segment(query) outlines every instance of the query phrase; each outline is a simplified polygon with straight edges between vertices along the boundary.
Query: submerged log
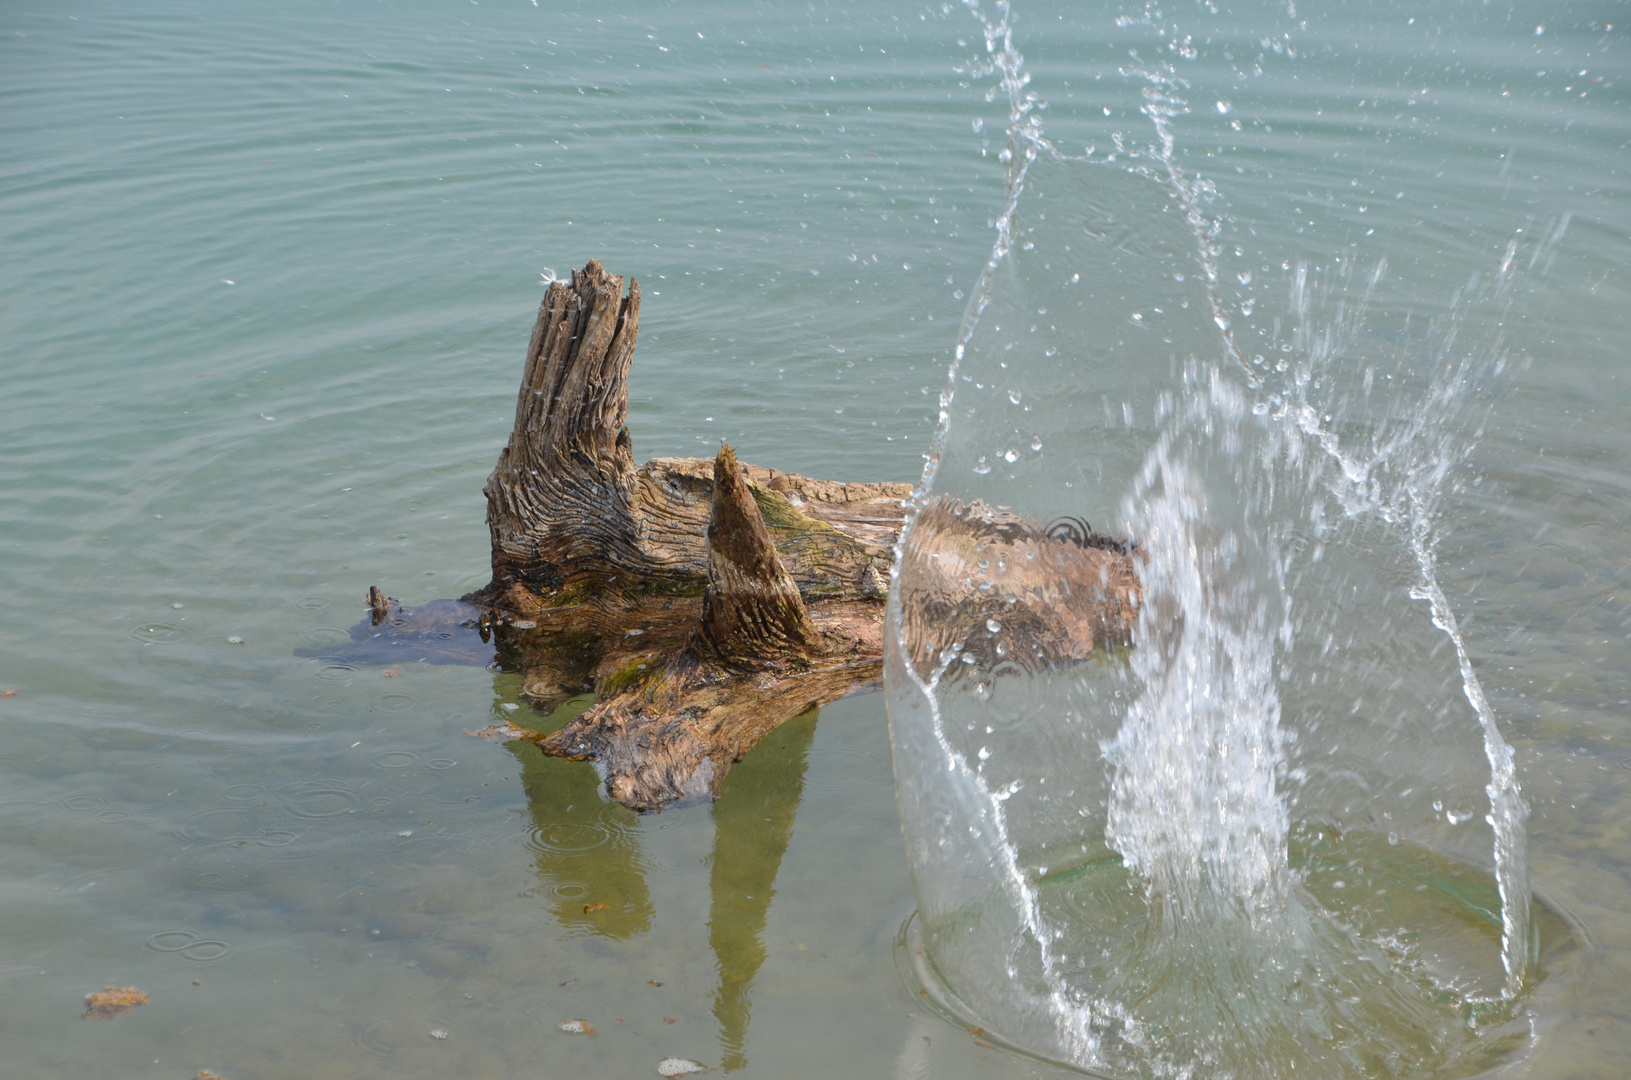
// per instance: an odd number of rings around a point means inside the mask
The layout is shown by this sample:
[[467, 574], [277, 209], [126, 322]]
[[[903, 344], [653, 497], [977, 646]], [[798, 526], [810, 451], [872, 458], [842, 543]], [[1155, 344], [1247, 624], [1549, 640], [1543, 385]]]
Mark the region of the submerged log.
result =
[[[547, 289], [530, 342], [511, 435], [485, 488], [492, 547], [492, 582], [462, 599], [466, 627], [491, 640], [499, 662], [523, 672], [523, 695], [545, 710], [578, 693], [594, 693], [599, 703], [555, 733], [513, 728], [482, 733], [534, 741], [549, 755], [595, 760], [611, 798], [640, 811], [717, 795], [726, 771], [764, 735], [788, 719], [880, 681], [887, 586], [911, 484], [826, 482], [741, 463], [728, 445], [712, 460], [659, 458], [636, 467], [627, 426], [627, 377], [638, 331], [641, 290], [593, 262]], [[899, 586], [908, 655], [924, 674], [1040, 667], [1072, 662], [1129, 635], [1140, 599], [1134, 552], [1127, 545], [1068, 523], [1049, 529], [1004, 509], [934, 498], [921, 507], [911, 541], [916, 558]], [[446, 619], [436, 603], [404, 609], [374, 590], [370, 594], [371, 619], [352, 632], [355, 640], [381, 650], [392, 640], [427, 641], [418, 617]]]

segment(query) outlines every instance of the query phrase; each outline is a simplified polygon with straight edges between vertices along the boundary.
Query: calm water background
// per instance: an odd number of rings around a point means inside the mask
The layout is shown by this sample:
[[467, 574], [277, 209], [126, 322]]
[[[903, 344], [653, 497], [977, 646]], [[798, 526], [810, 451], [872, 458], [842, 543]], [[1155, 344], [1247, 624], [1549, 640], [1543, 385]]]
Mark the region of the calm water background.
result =
[[[838, 479], [915, 478], [956, 328], [1000, 208], [1003, 104], [956, 70], [983, 46], [965, 10], [917, 5], [440, 3], [104, 4], [71, 1], [0, 9], [0, 600], [0, 752], [0, 1044], [10, 1074], [274, 1077], [646, 1075], [669, 1054], [765, 1076], [1033, 1076], [1046, 1067], [981, 1047], [924, 1008], [895, 972], [891, 943], [914, 904], [899, 841], [880, 698], [843, 701], [748, 758], [717, 806], [639, 819], [599, 802], [588, 768], [465, 737], [518, 702], [512, 676], [404, 661], [398, 676], [293, 655], [342, 638], [373, 583], [409, 603], [463, 593], [487, 581], [481, 485], [509, 428], [521, 356], [544, 278], [596, 256], [646, 289], [629, 416], [637, 455], [706, 453], [727, 437], [746, 460]], [[1215, 179], [1233, 236], [1249, 237], [1261, 293], [1283, 296], [1290, 265], [1388, 259], [1391, 296], [1440, 313], [1472, 275], [1493, 273], [1512, 239], [1553, 238], [1500, 318], [1514, 364], [1484, 392], [1494, 411], [1446, 521], [1441, 572], [1521, 767], [1536, 888], [1582, 925], [1597, 950], [1513, 1075], [1619, 1077], [1631, 1052], [1631, 651], [1631, 396], [1627, 363], [1631, 98], [1619, 4], [1251, 4], [1224, 11], [1033, 3], [1019, 9], [1018, 35], [1055, 139], [1072, 150], [1147, 131], [1126, 51], [1170, 58], [1192, 85], [1193, 115], [1177, 121], [1179, 160]], [[81, 1023], [82, 996], [107, 985], [141, 986], [154, 1003], [110, 1024]], [[764, 848], [743, 847], [741, 820], [770, 820]], [[1121, 489], [1094, 493], [1089, 517], [1113, 514]], [[600, 1029], [594, 1041], [556, 1028], [579, 1016]]]

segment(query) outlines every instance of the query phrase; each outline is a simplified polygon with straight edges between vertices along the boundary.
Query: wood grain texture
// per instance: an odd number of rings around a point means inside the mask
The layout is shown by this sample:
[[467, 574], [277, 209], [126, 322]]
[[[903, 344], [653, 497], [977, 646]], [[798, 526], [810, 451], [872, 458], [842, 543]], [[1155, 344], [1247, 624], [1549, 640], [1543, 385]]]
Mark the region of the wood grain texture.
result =
[[608, 579], [632, 582], [659, 576], [665, 568], [642, 546], [634, 512], [634, 473], [631, 444], [626, 428], [627, 374], [638, 332], [640, 293], [637, 281], [623, 295], [623, 278], [607, 274], [593, 259], [568, 282], [552, 281], [542, 302], [529, 345], [510, 439], [485, 486], [494, 575], [482, 598], [500, 606], [533, 606], [531, 598], [556, 594], [575, 585], [599, 586]]
[[822, 639], [812, 624], [796, 585], [784, 568], [732, 449], [724, 444], [716, 457], [710, 519], [706, 530], [708, 583], [693, 649], [724, 665], [777, 657], [803, 657], [823, 651]]
[[[595, 760], [610, 797], [642, 812], [717, 795], [731, 764], [785, 720], [880, 682], [882, 666], [884, 605], [911, 484], [829, 482], [739, 462], [728, 445], [713, 459], [658, 458], [636, 467], [627, 428], [627, 380], [639, 327], [640, 285], [607, 273], [595, 260], [547, 290], [529, 342], [512, 433], [485, 487], [492, 547], [492, 582], [461, 600], [402, 608], [373, 590], [370, 617], [352, 636], [381, 655], [458, 640], [445, 621], [463, 617], [465, 651], [490, 641], [498, 664], [523, 672], [522, 694], [545, 711], [575, 694], [593, 693], [599, 703], [553, 734], [509, 726], [481, 734], [533, 740], [548, 754]], [[1000, 509], [936, 498], [919, 508], [900, 585], [907, 647], [914, 665], [952, 677], [1031, 670], [1079, 661], [1107, 643], [1128, 640], [1140, 600], [1136, 551], [1084, 528], [1049, 528]]]
[[676, 802], [714, 797], [732, 763], [780, 723], [877, 680], [881, 670], [881, 613], [877, 601], [823, 601], [811, 612], [783, 565], [733, 452], [724, 445], [714, 463], [714, 491], [706, 530], [708, 587], [685, 642], [664, 661], [641, 668], [625, 686], [555, 734], [537, 740], [546, 753], [597, 760], [611, 797], [638, 810], [654, 810]]
[[1129, 644], [1142, 598], [1135, 548], [1085, 527], [1046, 529], [1032, 519], [975, 502], [936, 497], [921, 508], [909, 534], [900, 580], [903, 637], [908, 657], [922, 678], [941, 670], [945, 679], [1054, 668], [1087, 659], [1098, 647]]

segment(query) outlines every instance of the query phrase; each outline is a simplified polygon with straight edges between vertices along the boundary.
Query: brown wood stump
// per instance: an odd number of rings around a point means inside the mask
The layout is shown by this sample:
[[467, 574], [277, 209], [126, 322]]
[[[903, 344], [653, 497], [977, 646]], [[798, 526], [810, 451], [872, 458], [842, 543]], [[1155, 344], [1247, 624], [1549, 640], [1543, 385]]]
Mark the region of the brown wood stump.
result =
[[[882, 668], [884, 608], [911, 484], [827, 482], [739, 462], [729, 445], [708, 459], [660, 458], [635, 466], [627, 426], [627, 377], [638, 331], [640, 288], [592, 262], [548, 288], [529, 344], [513, 430], [485, 487], [493, 580], [461, 600], [404, 608], [371, 589], [369, 616], [352, 637], [426, 642], [452, 619], [496, 648], [499, 662], [523, 672], [523, 695], [545, 710], [574, 695], [593, 693], [599, 703], [558, 732], [544, 734], [512, 726], [479, 734], [534, 740], [548, 755], [595, 760], [611, 798], [642, 812], [716, 795], [731, 764], [780, 723], [845, 695], [878, 685]], [[1081, 660], [1103, 643], [1128, 639], [1140, 598], [1135, 552], [1121, 542], [1069, 525], [1050, 529], [1003, 509], [935, 497], [922, 505], [910, 541], [915, 557], [899, 587], [908, 656], [923, 669], [1028, 670]]]

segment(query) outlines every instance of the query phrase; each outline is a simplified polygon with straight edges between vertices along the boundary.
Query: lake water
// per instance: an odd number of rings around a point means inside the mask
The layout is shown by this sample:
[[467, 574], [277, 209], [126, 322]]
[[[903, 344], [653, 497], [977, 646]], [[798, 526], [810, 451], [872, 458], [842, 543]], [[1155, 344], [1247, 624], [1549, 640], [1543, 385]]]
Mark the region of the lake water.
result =
[[[896, 940], [915, 903], [900, 836], [881, 695], [851, 698], [786, 726], [734, 770], [718, 804], [640, 818], [600, 799], [591, 768], [466, 736], [502, 716], [543, 728], [567, 718], [528, 716], [515, 674], [404, 661], [397, 672], [296, 656], [343, 639], [372, 583], [411, 604], [481, 587], [489, 564], [481, 487], [508, 432], [525, 344], [545, 279], [596, 256], [645, 290], [629, 420], [637, 457], [704, 453], [728, 438], [743, 460], [835, 479], [916, 479], [957, 335], [1004, 205], [1006, 100], [969, 69], [985, 52], [980, 23], [961, 4], [379, 3], [24, 3], [0, 9], [0, 595], [0, 783], [0, 1042], [8, 1074], [270, 1077], [649, 1076], [670, 1055], [753, 1076], [1046, 1077], [1060, 1069], [977, 1041], [928, 1005], [899, 967]], [[1631, 1051], [1631, 403], [1626, 348], [1631, 295], [1631, 99], [1621, 3], [1072, 4], [1019, 2], [1013, 25], [1050, 139], [1069, 152], [1124, 153], [1153, 139], [1138, 71], [1170, 62], [1191, 108], [1173, 120], [1174, 161], [1215, 185], [1227, 303], [1287, 307], [1299, 266], [1318, 284], [1387, 266], [1380, 294], [1398, 350], [1414, 348], [1410, 321], [1454, 316], [1460, 335], [1509, 362], [1472, 391], [1488, 417], [1443, 506], [1438, 573], [1519, 770], [1534, 887], [1586, 949], [1553, 980], [1513, 1077], [1621, 1077]], [[1086, 517], [1113, 525], [1130, 488], [1082, 445]], [[112, 1023], [81, 1022], [84, 995], [107, 986], [139, 986], [153, 1001]], [[1041, 170], [1025, 198], [1070, 200], [1079, 181]], [[1136, 449], [1135, 403], [1104, 397], [1105, 416], [1129, 416], [1119, 454]], [[1496, 277], [1509, 283], [1500, 304], [1469, 302]]]

